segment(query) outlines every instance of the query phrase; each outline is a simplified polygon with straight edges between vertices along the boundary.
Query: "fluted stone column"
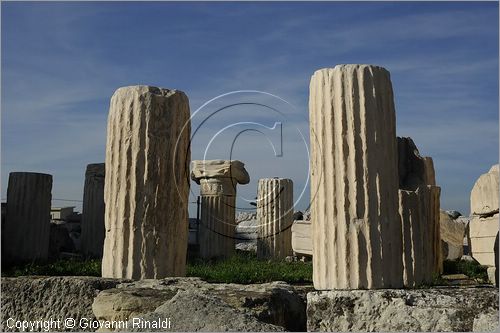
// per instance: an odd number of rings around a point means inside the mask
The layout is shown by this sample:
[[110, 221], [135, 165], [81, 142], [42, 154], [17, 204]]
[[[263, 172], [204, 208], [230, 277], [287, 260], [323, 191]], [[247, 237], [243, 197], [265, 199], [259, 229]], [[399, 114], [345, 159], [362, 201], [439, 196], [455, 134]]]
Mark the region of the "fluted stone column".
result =
[[268, 178], [264, 179], [260, 179], [258, 185], [257, 211], [258, 229], [257, 252], [258, 257], [263, 258], [276, 258], [281, 259], [293, 255], [291, 228], [293, 221], [293, 183], [291, 179], [275, 178]]
[[235, 160], [230, 161], [220, 160], [194, 160], [192, 164], [191, 178], [200, 185], [201, 205], [201, 220], [199, 228], [200, 257], [204, 258], [227, 257], [231, 256], [235, 250], [235, 241], [234, 237], [236, 224], [235, 219], [236, 189], [237, 184], [247, 184], [250, 180], [249, 176], [242, 162]]
[[421, 156], [413, 140], [409, 137], [397, 137], [398, 147], [398, 160], [399, 182], [399, 188], [407, 190], [414, 190], [421, 185], [436, 185], [434, 165], [431, 157]]
[[431, 281], [433, 275], [442, 273], [442, 258], [440, 228], [440, 187], [436, 186], [434, 168], [432, 158], [421, 156], [418, 149], [412, 139], [408, 137], [398, 138], [399, 189], [399, 212], [403, 241], [403, 277], [405, 286], [414, 286]]
[[104, 218], [105, 212], [104, 195], [105, 163], [91, 164], [87, 165], [85, 176], [81, 230], [81, 251], [86, 257], [102, 258], [105, 233]]
[[399, 212], [401, 220], [403, 240], [403, 278], [405, 286], [413, 287], [423, 283], [431, 282], [433, 275], [442, 273], [441, 243], [439, 227], [440, 187], [429, 185], [428, 186], [422, 185], [414, 191], [403, 190], [399, 190]]
[[185, 275], [188, 229], [189, 162], [190, 158], [190, 115], [188, 97], [182, 91], [145, 86], [132, 86], [118, 89], [111, 98], [107, 132], [105, 187], [104, 198], [106, 206], [105, 215], [105, 225], [106, 231], [103, 254], [102, 277], [143, 279]]
[[3, 247], [3, 251], [2, 256], [5, 263], [17, 263], [35, 260], [45, 260], [48, 256], [50, 229], [50, 217], [52, 194], [51, 196], [52, 184], [52, 175], [39, 173], [25, 172], [11, 172], [9, 176], [7, 195], [6, 222], [3, 239], [5, 243]]
[[428, 205], [428, 209], [426, 211], [426, 220], [429, 221], [430, 238], [431, 242], [430, 246], [432, 249], [430, 260], [432, 264], [432, 272], [435, 274], [443, 274], [443, 260], [441, 240], [440, 225], [440, 200], [441, 188], [438, 186], [427, 186], [428, 190], [426, 196], [424, 196], [425, 203], [429, 204]]
[[367, 65], [339, 65], [334, 68], [329, 68], [316, 71], [311, 79], [309, 104], [311, 157], [311, 210], [313, 253], [313, 281], [315, 289], [350, 289], [397, 288], [402, 287], [402, 237], [398, 214], [398, 168], [393, 95], [389, 72], [380, 67]]

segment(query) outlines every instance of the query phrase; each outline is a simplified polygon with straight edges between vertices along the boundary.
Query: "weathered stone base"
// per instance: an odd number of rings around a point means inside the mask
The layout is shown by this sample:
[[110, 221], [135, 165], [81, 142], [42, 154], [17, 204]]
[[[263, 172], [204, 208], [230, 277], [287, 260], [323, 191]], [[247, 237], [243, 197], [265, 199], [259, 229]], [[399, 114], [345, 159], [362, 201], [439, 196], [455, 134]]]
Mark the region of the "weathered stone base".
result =
[[[87, 329], [78, 325], [74, 327], [66, 327], [63, 323], [64, 319], [71, 318], [78, 322], [83, 318], [90, 321], [95, 320], [91, 307], [94, 299], [100, 291], [114, 287], [121, 282], [126, 282], [126, 280], [101, 278], [97, 277], [34, 277], [1, 278], [1, 310], [2, 318], [0, 324], [0, 332], [19, 331], [8, 327], [7, 319], [11, 318], [22, 321], [49, 320], [62, 320], [59, 328], [53, 326], [49, 331], [94, 331], [94, 329]], [[34, 329], [34, 331], [43, 331], [43, 329]], [[26, 331], [30, 331], [29, 327]]]
[[152, 330], [134, 328], [132, 318], [140, 318], [150, 321], [164, 320], [168, 318], [171, 323], [171, 331], [294, 331], [305, 331], [306, 315], [305, 293], [283, 282], [277, 282], [249, 285], [208, 283], [196, 278], [167, 278], [162, 280], [145, 280], [118, 285], [117, 288], [103, 291], [95, 299], [92, 308], [95, 315], [99, 320], [115, 321], [121, 321], [129, 319], [128, 330], [133, 331], [150, 331]]
[[[51, 327], [50, 331], [110, 331], [104, 327], [82, 327], [77, 324], [74, 328], [65, 327], [62, 322], [66, 318], [74, 318], [78, 324], [83, 317], [83, 324], [98, 320], [103, 322], [128, 323], [128, 327], [122, 328], [117, 327], [116, 331], [249, 331], [306, 331], [306, 292], [313, 290], [312, 286], [296, 287], [280, 282], [247, 285], [208, 283], [198, 278], [168, 278], [160, 280], [145, 280], [137, 281], [91, 277], [20, 277], [16, 278], [1, 278], [1, 309], [2, 315], [0, 326], [2, 332], [19, 330], [8, 328], [6, 322], [10, 317], [19, 320], [61, 320], [60, 328]], [[133, 327], [133, 318], [141, 318], [149, 322], [170, 320], [171, 325], [169, 329], [161, 328]], [[35, 330], [43, 332], [43, 327]]]
[[[43, 320], [73, 318], [77, 321], [81, 319], [129, 321], [133, 318], [142, 318], [150, 322], [169, 319], [172, 326], [161, 331], [306, 331], [306, 294], [313, 286], [291, 286], [283, 282], [245, 285], [235, 284], [208, 283], [196, 278], [172, 278], [136, 281], [90, 277], [20, 277], [16, 278], [1, 278], [1, 331], [13, 331], [6, 327], [6, 319], [11, 318], [18, 320]], [[406, 290], [396, 289], [309, 292], [307, 296], [307, 330], [312, 331], [482, 331], [493, 330], [498, 327], [498, 289], [491, 287], [462, 287]], [[51, 331], [93, 331], [97, 330], [77, 326], [72, 329], [62, 326], [59, 330], [52, 327]], [[130, 321], [126, 331], [154, 331], [154, 329], [135, 328]]]
[[405, 290], [401, 289], [322, 291], [307, 293], [307, 331], [314, 331], [403, 331], [418, 331], [422, 332], [431, 331], [471, 331], [475, 329], [498, 327], [498, 289], [494, 288], [441, 288]]

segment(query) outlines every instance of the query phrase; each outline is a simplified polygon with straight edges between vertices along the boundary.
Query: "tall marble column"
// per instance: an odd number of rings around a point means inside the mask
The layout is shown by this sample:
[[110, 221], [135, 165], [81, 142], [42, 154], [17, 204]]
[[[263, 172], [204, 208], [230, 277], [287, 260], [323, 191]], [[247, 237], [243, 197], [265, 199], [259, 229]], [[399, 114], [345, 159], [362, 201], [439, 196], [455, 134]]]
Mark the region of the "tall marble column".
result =
[[86, 169], [83, 199], [82, 219], [81, 228], [81, 253], [87, 257], [102, 258], [105, 232], [104, 221], [105, 210], [104, 195], [105, 163], [89, 164]]
[[281, 259], [293, 255], [291, 228], [293, 221], [293, 183], [291, 179], [275, 178], [268, 178], [264, 179], [260, 179], [258, 185], [257, 211], [258, 229], [257, 252], [258, 257], [263, 258], [274, 258]]
[[158, 279], [170, 276], [184, 276], [185, 272], [188, 232], [188, 210], [190, 143], [190, 115], [188, 98], [182, 91], [146, 86], [131, 86], [118, 89], [111, 98], [108, 120], [107, 134], [104, 200], [106, 205], [105, 216], [105, 227], [106, 231], [103, 252], [102, 277], [140, 279]]
[[192, 164], [191, 178], [200, 185], [201, 205], [201, 222], [199, 226], [199, 233], [200, 255], [203, 258], [230, 257], [235, 251], [235, 241], [234, 236], [236, 224], [235, 222], [236, 184], [247, 184], [250, 180], [249, 176], [242, 162], [235, 160], [228, 161], [222, 160], [194, 160]]
[[311, 210], [313, 253], [313, 280], [315, 289], [354, 289], [399, 288], [403, 286], [402, 271], [402, 237], [398, 214], [398, 168], [394, 102], [389, 72], [383, 68], [369, 65], [339, 65], [332, 68], [317, 70], [311, 78], [309, 108], [310, 121], [311, 169]]
[[50, 217], [52, 194], [51, 196], [52, 184], [52, 175], [39, 173], [25, 172], [11, 172], [9, 178], [7, 194], [6, 221], [3, 238], [4, 242], [2, 255], [4, 263], [18, 263], [36, 260], [46, 260], [48, 256], [50, 229]]

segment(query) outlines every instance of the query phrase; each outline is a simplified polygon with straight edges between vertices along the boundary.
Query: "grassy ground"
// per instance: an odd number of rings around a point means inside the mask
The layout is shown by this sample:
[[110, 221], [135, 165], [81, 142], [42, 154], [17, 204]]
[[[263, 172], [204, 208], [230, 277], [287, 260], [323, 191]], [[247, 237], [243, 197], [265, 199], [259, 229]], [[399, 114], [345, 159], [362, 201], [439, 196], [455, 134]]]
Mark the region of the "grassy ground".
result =
[[92, 260], [63, 259], [49, 263], [29, 263], [24, 265], [4, 268], [2, 268], [2, 276], [15, 276], [36, 275], [59, 276], [101, 276], [101, 260], [94, 259]]
[[[209, 260], [193, 259], [188, 261], [187, 270], [187, 276], [198, 277], [209, 282], [250, 284], [251, 283], [261, 283], [275, 281], [284, 281], [290, 283], [312, 283], [312, 262], [288, 262], [273, 260], [258, 260], [255, 254], [243, 253], [238, 253], [227, 260]], [[53, 276], [101, 276], [101, 260], [84, 260], [66, 259], [51, 263], [41, 264], [32, 263], [20, 266], [2, 269], [2, 276], [44, 275]], [[446, 260], [443, 265], [445, 274], [464, 274], [471, 278], [484, 281], [488, 281], [486, 268], [475, 262], [456, 260], [452, 261]], [[434, 285], [447, 285], [448, 282], [436, 276], [431, 284], [422, 287], [428, 287]]]
[[[199, 277], [209, 282], [232, 283], [239, 283], [243, 284], [256, 283], [261, 283], [275, 281], [284, 281], [290, 283], [305, 283], [312, 282], [312, 262], [293, 262], [258, 260], [254, 254], [239, 253], [234, 256], [226, 260], [214, 260], [206, 261], [198, 259], [189, 261], [187, 267], [187, 276], [195, 277]], [[2, 276], [44, 275], [53, 276], [101, 276], [101, 264], [100, 260], [91, 260], [87, 261], [71, 259], [64, 259], [52, 263], [42, 264], [31, 263], [25, 265], [7, 268], [2, 270]]]
[[487, 270], [487, 266], [481, 266], [478, 262], [462, 260], [456, 259], [458, 260], [445, 260], [443, 263], [443, 268], [444, 274], [465, 274], [470, 278], [487, 281], [488, 279]]
[[234, 283], [248, 284], [251, 283], [261, 283], [275, 281], [284, 281], [290, 283], [307, 283], [312, 282], [312, 262], [292, 262], [260, 260], [253, 254], [240, 253], [227, 260], [212, 261], [194, 260], [187, 265], [187, 276], [192, 276], [199, 277], [209, 282]]

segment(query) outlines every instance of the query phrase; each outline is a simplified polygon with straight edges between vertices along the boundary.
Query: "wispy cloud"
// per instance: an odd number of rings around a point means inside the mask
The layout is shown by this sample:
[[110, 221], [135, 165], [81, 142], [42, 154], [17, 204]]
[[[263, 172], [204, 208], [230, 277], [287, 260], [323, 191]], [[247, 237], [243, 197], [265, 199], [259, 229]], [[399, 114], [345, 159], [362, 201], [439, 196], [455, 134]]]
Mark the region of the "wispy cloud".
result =
[[[276, 94], [296, 107], [288, 109], [287, 124], [301, 128], [308, 141], [308, 93], [310, 76], [316, 69], [342, 63], [375, 63], [390, 69], [394, 87], [399, 134], [413, 137], [423, 153], [434, 158], [439, 182], [443, 189], [442, 202], [444, 207], [468, 211], [469, 192], [475, 179], [498, 159], [498, 4], [486, 3], [334, 3], [210, 3], [130, 3], [122, 4], [84, 3], [2, 3], [2, 197], [5, 196], [8, 172], [16, 170], [48, 171], [55, 175], [54, 192], [57, 196], [79, 198], [82, 194], [83, 174], [86, 163], [103, 161], [107, 114], [110, 96], [117, 87], [136, 84], [149, 84], [184, 90], [188, 94], [192, 112], [218, 94], [241, 89], [254, 89]], [[306, 159], [296, 138], [286, 141], [291, 150], [281, 159], [274, 158], [264, 138], [254, 133], [243, 135], [234, 155], [243, 160], [251, 171], [252, 183], [241, 188], [241, 196], [254, 196], [257, 178], [270, 174], [291, 177], [299, 188], [305, 184]], [[245, 120], [272, 121], [272, 116], [260, 114], [254, 109], [225, 114], [222, 123]], [[199, 143], [192, 150], [195, 159], [220, 123], [206, 123], [197, 139]], [[219, 152], [215, 146], [214, 154], [224, 153], [221, 143]]]

